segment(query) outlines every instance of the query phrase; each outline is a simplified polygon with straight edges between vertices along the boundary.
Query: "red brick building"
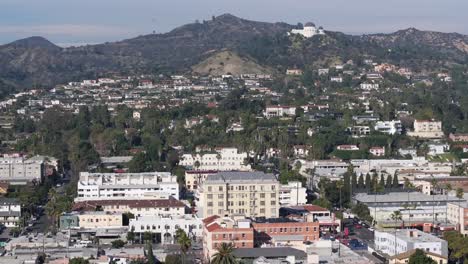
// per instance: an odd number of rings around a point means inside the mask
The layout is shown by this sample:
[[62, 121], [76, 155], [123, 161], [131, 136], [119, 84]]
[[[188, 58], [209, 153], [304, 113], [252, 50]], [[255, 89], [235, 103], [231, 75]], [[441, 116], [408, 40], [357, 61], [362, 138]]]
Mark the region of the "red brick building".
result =
[[262, 222], [251, 223], [255, 231], [255, 241], [256, 245], [271, 244], [275, 241], [284, 241], [293, 240], [305, 242], [306, 241], [314, 241], [319, 239], [319, 233], [320, 231], [319, 222], [300, 222], [285, 218], [280, 218], [276, 219], [267, 219]]

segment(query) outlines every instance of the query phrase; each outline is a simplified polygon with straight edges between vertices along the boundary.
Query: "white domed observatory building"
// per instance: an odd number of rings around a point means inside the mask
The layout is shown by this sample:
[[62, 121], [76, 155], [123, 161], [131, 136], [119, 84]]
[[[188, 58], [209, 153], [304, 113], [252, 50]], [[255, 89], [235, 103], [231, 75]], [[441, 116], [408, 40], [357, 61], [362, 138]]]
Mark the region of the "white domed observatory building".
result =
[[303, 29], [292, 29], [292, 31], [288, 33], [288, 35], [295, 34], [299, 34], [307, 38], [310, 38], [316, 35], [325, 35], [324, 29], [321, 27], [319, 27], [317, 28], [314, 23], [310, 22], [309, 22], [304, 25]]

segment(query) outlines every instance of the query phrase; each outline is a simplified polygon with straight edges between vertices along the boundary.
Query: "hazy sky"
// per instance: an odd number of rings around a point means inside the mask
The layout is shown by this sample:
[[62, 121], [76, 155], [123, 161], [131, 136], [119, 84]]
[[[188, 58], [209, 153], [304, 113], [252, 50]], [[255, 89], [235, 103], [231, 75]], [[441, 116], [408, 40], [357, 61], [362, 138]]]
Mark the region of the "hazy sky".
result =
[[43, 36], [57, 44], [84, 43], [94, 43], [124, 39], [153, 32], [166, 32], [176, 27], [197, 20], [210, 19], [212, 15], [231, 13], [237, 16], [253, 20], [275, 22], [279, 21], [292, 23], [312, 21], [326, 29], [355, 34], [383, 32], [390, 32], [409, 27], [446, 32], [457, 32], [468, 34], [468, 0], [358, 0], [158, 0], [0, 0], [0, 43], [5, 43], [28, 36]]

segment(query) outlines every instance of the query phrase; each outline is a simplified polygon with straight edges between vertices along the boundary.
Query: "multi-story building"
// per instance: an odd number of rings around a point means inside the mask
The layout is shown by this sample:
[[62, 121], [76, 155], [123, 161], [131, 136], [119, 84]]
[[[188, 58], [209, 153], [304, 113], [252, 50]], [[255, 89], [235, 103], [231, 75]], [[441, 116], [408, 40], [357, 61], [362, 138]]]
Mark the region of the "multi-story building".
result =
[[214, 215], [230, 216], [238, 214], [244, 215], [247, 217], [266, 217], [268, 218], [277, 217], [279, 212], [279, 197], [280, 183], [273, 174], [268, 174], [261, 172], [220, 172], [207, 178], [201, 188], [198, 189], [199, 195], [198, 210], [205, 218]]
[[296, 107], [294, 106], [284, 106], [278, 105], [276, 106], [267, 106], [264, 112], [263, 113], [264, 116], [268, 118], [276, 117], [291, 116], [295, 116], [296, 114]]
[[426, 120], [415, 120], [414, 123], [414, 131], [408, 133], [409, 136], [424, 138], [441, 138], [445, 135], [444, 134], [442, 130], [442, 122], [440, 121]]
[[468, 142], [468, 134], [456, 134], [450, 133], [449, 135], [449, 139], [454, 142]]
[[171, 196], [177, 199], [179, 198], [179, 186], [176, 177], [168, 172], [123, 173], [97, 173], [81, 172], [79, 181], [76, 201], [105, 200], [140, 199], [167, 199]]
[[209, 175], [214, 175], [218, 172], [214, 170], [206, 170], [208, 171], [200, 170], [187, 170], [185, 173], [185, 185], [188, 191], [193, 191], [197, 190], [199, 186], [203, 184], [203, 183]]
[[307, 202], [307, 192], [306, 194], [307, 188], [303, 187], [301, 182], [289, 182], [288, 184], [282, 185], [280, 186], [279, 195], [279, 200], [280, 206], [290, 206], [306, 204]]
[[462, 234], [464, 235], [468, 235], [468, 204], [465, 200], [461, 200], [457, 202], [452, 202], [448, 203], [447, 208], [447, 214], [448, 220], [452, 223], [456, 225], [456, 229]]
[[0, 181], [6, 181], [11, 183], [9, 184], [26, 184], [33, 181], [40, 183], [45, 175], [44, 162], [38, 159], [27, 159], [23, 157], [0, 157]]
[[393, 175], [397, 172], [401, 181], [406, 177], [410, 179], [415, 177], [409, 177], [412, 175], [403, 175], [404, 173], [421, 174], [425, 174], [437, 176], [442, 176], [444, 175], [449, 176], [452, 171], [452, 163], [442, 163], [430, 162], [423, 158], [415, 158], [413, 159], [371, 159], [367, 160], [359, 159], [354, 159], [349, 162], [354, 166], [354, 171], [358, 174], [366, 174], [375, 171], [378, 173], [387, 173]]
[[201, 239], [202, 237], [203, 229], [202, 220], [196, 216], [190, 215], [180, 215], [178, 216], [168, 216], [164, 217], [158, 216], [140, 216], [130, 220], [129, 225], [129, 229], [134, 231], [138, 235], [147, 232], [155, 234], [156, 241], [165, 244], [171, 244], [176, 242], [176, 231], [181, 228], [191, 239]]
[[89, 211], [85, 212], [74, 212], [67, 214], [61, 215], [59, 222], [61, 230], [68, 229], [73, 229], [77, 228], [86, 229], [111, 228], [117, 228], [123, 226], [123, 217], [122, 213], [114, 213], [102, 211]]
[[204, 257], [207, 261], [211, 260], [212, 256], [217, 252], [217, 248], [223, 243], [233, 244], [235, 248], [254, 248], [254, 230], [251, 225], [251, 221], [248, 219], [241, 219], [237, 220], [230, 218], [222, 218], [216, 215], [214, 215], [203, 219], [203, 251]]
[[187, 210], [187, 206], [182, 202], [170, 196], [169, 199], [153, 199], [131, 200], [127, 199], [121, 200], [103, 200], [85, 201], [75, 202], [73, 206], [73, 211], [92, 211], [101, 210], [105, 212], [118, 213], [131, 213], [136, 216], [162, 216], [164, 217], [184, 215]]
[[402, 230], [398, 230], [394, 232], [386, 232], [375, 230], [375, 249], [391, 256], [392, 256], [415, 249], [419, 249], [447, 257], [448, 255], [448, 250], [447, 241], [444, 240], [432, 235], [416, 229], [406, 229]]
[[[459, 188], [463, 189], [464, 192], [468, 192], [468, 177], [464, 176], [449, 176], [447, 177], [428, 177], [420, 179], [413, 181], [413, 184], [418, 188], [425, 194], [429, 195], [433, 193], [442, 193], [447, 185], [450, 184], [453, 191]], [[436, 188], [434, 189], [433, 181], [436, 181]]]
[[190, 154], [183, 154], [180, 160], [180, 165], [191, 169], [207, 171], [207, 170], [224, 171], [250, 171], [251, 169], [250, 165], [246, 163], [246, 159], [248, 158], [248, 154], [245, 152], [239, 152], [237, 148], [216, 148], [213, 152]]
[[372, 147], [369, 149], [369, 153], [374, 156], [377, 157], [385, 156], [385, 147]]
[[375, 131], [387, 134], [393, 135], [402, 133], [402, 124], [400, 120], [394, 120], [390, 121], [377, 121], [374, 127]]
[[0, 225], [4, 225], [6, 227], [18, 227], [19, 225], [21, 214], [21, 205], [19, 201], [19, 200], [11, 198], [0, 198]]
[[288, 241], [292, 243], [292, 240], [302, 243], [306, 241], [314, 241], [319, 240], [319, 235], [320, 231], [319, 222], [298, 221], [296, 220], [285, 218], [279, 218], [261, 219], [257, 218], [252, 224], [255, 231], [255, 243], [258, 245], [263, 245], [284, 246]]
[[447, 202], [456, 202], [459, 200], [453, 196], [439, 195], [428, 195], [418, 192], [392, 192], [394, 193], [376, 194], [358, 193], [353, 198], [356, 203], [362, 203], [368, 206], [371, 216], [376, 220], [377, 224], [383, 227], [393, 227], [402, 225], [402, 221], [397, 223], [391, 220], [391, 215], [396, 211], [400, 211], [405, 225], [429, 227], [432, 223], [436, 224], [445, 221], [447, 206]]

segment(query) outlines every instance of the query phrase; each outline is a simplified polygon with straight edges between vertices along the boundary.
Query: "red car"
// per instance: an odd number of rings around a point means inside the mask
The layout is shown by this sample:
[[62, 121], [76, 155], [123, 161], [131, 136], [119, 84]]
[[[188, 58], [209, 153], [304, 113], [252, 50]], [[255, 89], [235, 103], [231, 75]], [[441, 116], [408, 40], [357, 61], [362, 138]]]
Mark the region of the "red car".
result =
[[355, 227], [356, 229], [360, 229], [363, 227], [359, 224], [356, 224]]

